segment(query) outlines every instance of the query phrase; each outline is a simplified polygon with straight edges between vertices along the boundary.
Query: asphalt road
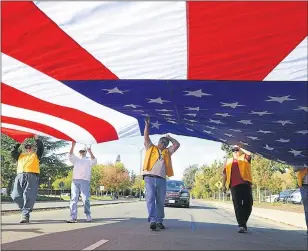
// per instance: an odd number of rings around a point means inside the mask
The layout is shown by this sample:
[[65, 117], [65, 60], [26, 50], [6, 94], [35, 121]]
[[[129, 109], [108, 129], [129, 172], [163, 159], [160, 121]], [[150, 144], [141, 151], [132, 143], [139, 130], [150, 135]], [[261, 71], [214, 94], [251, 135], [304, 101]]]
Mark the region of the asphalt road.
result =
[[144, 201], [124, 204], [97, 206], [92, 208], [92, 216], [94, 221], [90, 223], [85, 222], [82, 208], [79, 209], [79, 222], [75, 224], [69, 224], [65, 222], [69, 215], [69, 209], [62, 209], [51, 211], [33, 212], [30, 224], [19, 225], [19, 215], [2, 216], [2, 250], [126, 250], [213, 250], [308, 250], [308, 238], [304, 231], [293, 227], [253, 217], [250, 218], [248, 234], [238, 234], [233, 210], [215, 208], [192, 201], [192, 208], [166, 208], [165, 230], [157, 231], [151, 231], [147, 222], [146, 206]]

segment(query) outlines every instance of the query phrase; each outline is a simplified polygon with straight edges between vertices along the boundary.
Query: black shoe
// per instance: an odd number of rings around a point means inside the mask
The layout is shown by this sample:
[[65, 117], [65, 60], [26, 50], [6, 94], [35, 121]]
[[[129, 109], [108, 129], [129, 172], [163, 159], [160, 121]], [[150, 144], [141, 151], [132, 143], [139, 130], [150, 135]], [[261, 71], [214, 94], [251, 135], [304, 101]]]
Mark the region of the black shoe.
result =
[[157, 229], [157, 225], [156, 222], [151, 222], [150, 225], [150, 229], [152, 230], [156, 230]]
[[164, 227], [163, 223], [157, 223], [157, 228], [160, 229], [165, 229], [165, 225]]
[[238, 231], [238, 233], [245, 233], [248, 231], [244, 228], [246, 227], [240, 227]]
[[20, 221], [19, 223], [29, 223], [29, 217], [23, 216]]

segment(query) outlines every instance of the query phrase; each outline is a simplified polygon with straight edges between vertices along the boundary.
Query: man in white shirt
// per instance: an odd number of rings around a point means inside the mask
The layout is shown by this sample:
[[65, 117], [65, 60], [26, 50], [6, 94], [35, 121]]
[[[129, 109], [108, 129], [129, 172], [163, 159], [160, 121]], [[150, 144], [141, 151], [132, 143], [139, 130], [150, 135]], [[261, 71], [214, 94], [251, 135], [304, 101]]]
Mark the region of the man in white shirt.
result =
[[69, 158], [70, 162], [74, 165], [73, 172], [73, 178], [71, 188], [70, 214], [71, 219], [66, 222], [71, 223], [77, 223], [77, 205], [80, 193], [81, 195], [84, 206], [84, 212], [86, 216], [86, 220], [89, 222], [93, 220], [91, 219], [90, 204], [90, 200], [89, 202], [90, 194], [90, 184], [92, 167], [97, 164], [97, 160], [93, 154], [90, 147], [87, 150], [89, 153], [91, 158], [86, 157], [86, 150], [81, 150], [79, 152], [81, 159], [74, 155], [73, 151], [76, 143], [72, 141], [72, 146], [69, 153]]

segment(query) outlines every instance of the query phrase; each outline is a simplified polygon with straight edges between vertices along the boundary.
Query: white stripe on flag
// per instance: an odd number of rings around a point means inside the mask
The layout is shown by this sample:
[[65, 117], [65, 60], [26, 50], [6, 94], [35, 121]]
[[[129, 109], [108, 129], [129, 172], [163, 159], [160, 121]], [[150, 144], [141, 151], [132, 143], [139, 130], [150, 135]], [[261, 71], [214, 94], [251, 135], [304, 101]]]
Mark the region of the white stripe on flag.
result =
[[[14, 118], [28, 120], [46, 125], [58, 130], [58, 131], [62, 132], [73, 139], [75, 139], [77, 142], [89, 144], [95, 144], [96, 142], [95, 138], [87, 131], [81, 127], [77, 125], [66, 120], [61, 119], [61, 118], [46, 114], [17, 107], [12, 106], [4, 104], [2, 104], [2, 115]], [[31, 132], [28, 129], [27, 132]]]
[[91, 1], [77, 2], [47, 2], [41, 1], [37, 6], [64, 31], [116, 75], [121, 79], [187, 79], [187, 34], [186, 1], [157, 2], [131, 2], [127, 1], [111, 2], [95, 2]]
[[308, 37], [306, 37], [289, 55], [274, 68], [264, 80], [267, 81], [308, 81]]
[[32, 129], [30, 129], [26, 127], [15, 125], [7, 123], [1, 123], [1, 127], [3, 128], [7, 128], [11, 129], [18, 130], [26, 132], [32, 133], [43, 136], [52, 137], [54, 136], [47, 134], [43, 132]]
[[[28, 94], [45, 101], [55, 104], [76, 109], [109, 122], [115, 129], [119, 137], [125, 133], [126, 137], [133, 136], [141, 136], [140, 132], [139, 125], [136, 119], [99, 104], [73, 90], [60, 82], [25, 64], [3, 53], [2, 54], [2, 81], [6, 84]], [[84, 136], [76, 134], [73, 138], [77, 141], [82, 138], [93, 143], [93, 136], [89, 137], [89, 132]], [[56, 124], [46, 124], [55, 128]], [[34, 118], [29, 118], [23, 118], [25, 119], [35, 121]], [[58, 128], [59, 132], [65, 130], [64, 128]], [[19, 118], [19, 113], [15, 114], [16, 118]], [[10, 113], [7, 113], [6, 116], [12, 117]], [[41, 120], [36, 122], [43, 123]], [[67, 131], [71, 131], [68, 127]]]

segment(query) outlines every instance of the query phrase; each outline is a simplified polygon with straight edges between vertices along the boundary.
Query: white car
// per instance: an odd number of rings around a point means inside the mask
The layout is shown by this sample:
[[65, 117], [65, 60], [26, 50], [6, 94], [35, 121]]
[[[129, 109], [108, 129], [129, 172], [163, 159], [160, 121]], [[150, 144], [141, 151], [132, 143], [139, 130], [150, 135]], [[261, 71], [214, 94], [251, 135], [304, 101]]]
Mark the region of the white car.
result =
[[279, 197], [279, 195], [277, 194], [273, 194], [275, 195], [267, 196], [265, 198], [265, 202], [268, 202], [273, 203], [278, 201]]
[[288, 199], [288, 202], [291, 202], [295, 204], [302, 204], [302, 199], [301, 194], [299, 189], [298, 189], [292, 193]]

